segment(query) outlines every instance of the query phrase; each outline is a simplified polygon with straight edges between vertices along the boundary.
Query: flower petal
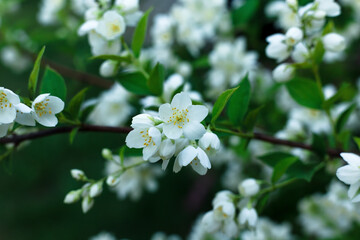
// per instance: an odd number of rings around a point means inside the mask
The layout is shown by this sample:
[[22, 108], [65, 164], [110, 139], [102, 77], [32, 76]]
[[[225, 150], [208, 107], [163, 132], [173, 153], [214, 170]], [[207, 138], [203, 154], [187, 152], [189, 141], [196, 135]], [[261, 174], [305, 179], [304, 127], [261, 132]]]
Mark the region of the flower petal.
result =
[[357, 167], [360, 167], [360, 156], [357, 155], [353, 153], [341, 153], [340, 155], [349, 165]]
[[336, 173], [337, 177], [342, 181], [347, 184], [353, 184], [360, 180], [360, 169], [354, 167], [350, 165], [346, 165], [338, 169]]
[[197, 173], [201, 175], [205, 175], [207, 171], [207, 167], [206, 169], [202, 164], [201, 165], [198, 159], [196, 157], [190, 164], [192, 167]]
[[194, 160], [197, 155], [197, 151], [193, 146], [189, 146], [184, 149], [184, 150], [180, 152], [177, 158], [179, 159], [179, 165], [182, 166], [187, 166], [190, 162]]
[[355, 183], [350, 185], [348, 192], [348, 197], [351, 199], [353, 199], [357, 192], [360, 186], [360, 181], [359, 181]]
[[204, 126], [201, 123], [197, 122], [191, 122], [183, 126], [184, 135], [185, 137], [191, 140], [199, 139], [204, 135], [206, 131]]
[[199, 122], [203, 121], [208, 114], [208, 108], [204, 106], [200, 105], [192, 105], [188, 107], [188, 109], [189, 111], [187, 116], [190, 122], [193, 121]]
[[51, 111], [55, 114], [59, 113], [60, 112], [64, 109], [64, 103], [60, 98], [53, 96], [49, 96], [46, 98], [50, 100], [48, 102], [48, 106], [49, 110], [51, 107]]
[[0, 109], [0, 124], [7, 124], [11, 123], [15, 120], [16, 116], [16, 112], [15, 107], [11, 106], [13, 107], [7, 107]]
[[181, 170], [182, 166], [180, 166], [179, 162], [179, 158], [177, 157], [174, 162], [173, 169], [174, 172], [177, 173]]
[[204, 151], [204, 150], [199, 147], [195, 150], [197, 150], [197, 157], [199, 160], [202, 166], [204, 166], [206, 168], [211, 169], [211, 164], [209, 159], [207, 155]]
[[183, 129], [179, 128], [178, 126], [171, 123], [167, 123], [169, 124], [164, 124], [163, 128], [163, 132], [165, 135], [167, 137], [171, 139], [176, 139], [180, 138], [183, 132]]
[[169, 120], [173, 113], [171, 106], [169, 103], [165, 103], [167, 104], [162, 104], [159, 108], [159, 115], [161, 119], [162, 120], [166, 122], [169, 121]]
[[172, 100], [171, 105], [171, 107], [173, 107], [181, 110], [186, 109], [191, 105], [192, 105], [192, 102], [188, 94], [184, 92], [182, 92], [177, 94], [176, 94]]
[[45, 114], [41, 116], [36, 115], [38, 114], [33, 114], [34, 117], [37, 122], [44, 126], [49, 127], [53, 127], [57, 125], [58, 121], [57, 117], [55, 115], [49, 114]]
[[149, 160], [149, 158], [150, 158], [155, 154], [158, 149], [158, 146], [151, 144], [150, 144], [144, 148], [143, 151], [143, 159], [145, 160]]
[[127, 146], [130, 148], [143, 148], [144, 146], [144, 142], [145, 142], [143, 137], [142, 136], [143, 132], [147, 130], [145, 129], [134, 129], [128, 134], [125, 141]]
[[6, 136], [6, 135], [11, 124], [0, 124], [0, 138]]

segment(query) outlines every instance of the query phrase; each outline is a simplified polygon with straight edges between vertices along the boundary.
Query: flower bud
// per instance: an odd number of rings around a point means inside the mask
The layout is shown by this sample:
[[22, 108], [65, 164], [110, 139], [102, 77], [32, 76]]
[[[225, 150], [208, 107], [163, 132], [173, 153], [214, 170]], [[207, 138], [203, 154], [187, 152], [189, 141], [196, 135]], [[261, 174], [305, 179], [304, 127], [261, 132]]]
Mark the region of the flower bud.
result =
[[334, 33], [328, 33], [330, 34], [326, 34], [322, 39], [323, 45], [324, 43], [324, 48], [328, 51], [335, 52], [339, 52], [344, 50], [346, 45], [345, 38], [342, 36], [338, 34]]
[[83, 198], [82, 205], [82, 209], [83, 213], [86, 213], [92, 208], [94, 204], [94, 200], [88, 196], [87, 196]]
[[108, 160], [112, 160], [113, 158], [113, 156], [111, 150], [110, 150], [106, 148], [102, 149], [102, 154], [103, 158], [107, 159]]
[[273, 75], [273, 79], [278, 82], [286, 82], [293, 78], [295, 72], [295, 68], [289, 64], [284, 63], [279, 65], [273, 70], [272, 75]]
[[100, 75], [103, 77], [113, 77], [117, 72], [117, 63], [115, 61], [109, 60], [107, 60], [101, 64], [100, 69]]
[[250, 227], [255, 227], [257, 222], [258, 216], [256, 210], [253, 208], [248, 208], [246, 207], [242, 209], [238, 217], [238, 222], [242, 225], [247, 225]]
[[86, 175], [85, 174], [82, 170], [76, 169], [72, 169], [71, 172], [72, 177], [77, 180], [82, 180], [86, 179]]
[[241, 194], [246, 197], [250, 197], [256, 195], [259, 191], [260, 188], [258, 183], [257, 183], [255, 179], [249, 178], [241, 182], [241, 184], [239, 184], [238, 189]]
[[209, 130], [200, 138], [199, 143], [199, 145], [202, 149], [207, 150], [212, 150], [210, 149], [218, 150], [220, 147], [220, 141], [217, 135], [213, 133]]
[[102, 184], [103, 186], [103, 182], [101, 181], [100, 181], [96, 183], [91, 186], [89, 194], [90, 197], [93, 198], [100, 195], [102, 193], [103, 189]]
[[109, 175], [111, 176], [108, 176], [106, 181], [107, 185], [113, 187], [117, 185], [120, 181], [120, 178], [119, 177], [115, 178], [113, 175]]
[[161, 142], [159, 150], [159, 154], [161, 158], [161, 159], [165, 160], [169, 160], [174, 154], [176, 149], [175, 143], [170, 139], [165, 139], [165, 140]]
[[297, 27], [291, 27], [286, 33], [286, 41], [287, 45], [292, 46], [296, 45], [299, 41], [301, 41], [303, 37], [303, 33], [301, 29]]
[[143, 113], [145, 114], [139, 114], [135, 116], [132, 118], [132, 122], [131, 127], [134, 128], [148, 128], [152, 126], [154, 126], [154, 119], [151, 115], [147, 114]]
[[82, 189], [78, 190], [71, 191], [65, 196], [64, 203], [69, 204], [76, 202], [80, 199], [81, 195], [81, 190]]

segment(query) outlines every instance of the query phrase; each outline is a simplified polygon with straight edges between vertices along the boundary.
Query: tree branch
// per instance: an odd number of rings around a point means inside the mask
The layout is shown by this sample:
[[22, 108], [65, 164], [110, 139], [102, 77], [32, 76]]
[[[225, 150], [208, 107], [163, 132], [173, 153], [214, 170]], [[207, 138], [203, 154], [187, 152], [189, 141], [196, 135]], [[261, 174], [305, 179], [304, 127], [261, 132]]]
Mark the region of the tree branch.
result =
[[[58, 134], [66, 133], [70, 132], [78, 126], [65, 126], [51, 129], [42, 130], [35, 132], [19, 135], [13, 134], [0, 139], [0, 144], [15, 143], [13, 144], [17, 145], [24, 141], [28, 140], [32, 140]], [[315, 152], [315, 151], [311, 145], [293, 141], [279, 139], [262, 133], [255, 133], [250, 137], [246, 137], [258, 140], [271, 143], [277, 145], [299, 148]], [[114, 127], [91, 125], [80, 125], [78, 132], [103, 132], [114, 133], [127, 134], [133, 129], [129, 127]], [[345, 151], [340, 149], [334, 149], [330, 148], [326, 150], [326, 154], [333, 158], [335, 157], [339, 157], [341, 152]]]

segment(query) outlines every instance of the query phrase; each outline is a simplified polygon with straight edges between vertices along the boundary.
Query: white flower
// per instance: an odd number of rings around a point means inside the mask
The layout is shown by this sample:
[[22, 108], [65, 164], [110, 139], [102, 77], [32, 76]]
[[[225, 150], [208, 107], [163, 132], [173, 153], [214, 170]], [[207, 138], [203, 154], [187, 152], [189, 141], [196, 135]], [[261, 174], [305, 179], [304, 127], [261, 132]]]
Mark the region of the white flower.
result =
[[73, 203], [79, 200], [80, 200], [81, 194], [81, 189], [79, 190], [71, 191], [65, 196], [64, 203], [69, 204]]
[[103, 77], [112, 77], [116, 75], [117, 71], [117, 62], [112, 60], [107, 60], [103, 62], [100, 67], [100, 75]]
[[121, 47], [120, 39], [116, 39], [112, 41], [107, 40], [95, 31], [91, 31], [90, 33], [89, 31], [88, 37], [89, 43], [91, 47], [91, 51], [94, 56], [103, 55], [117, 55], [120, 53]]
[[291, 27], [286, 33], [285, 38], [286, 36], [286, 44], [289, 46], [293, 46], [300, 42], [301, 41], [303, 37], [303, 33], [301, 29], [297, 27]]
[[98, 24], [96, 28], [96, 31], [106, 39], [109, 40], [113, 40], [119, 37], [125, 32], [126, 26], [125, 22], [123, 17], [115, 11], [114, 10], [110, 10], [110, 11], [105, 12], [103, 16], [98, 22]]
[[19, 96], [14, 93], [10, 90], [3, 87], [0, 87], [0, 124], [7, 124], [11, 123], [15, 120], [16, 116], [16, 110], [15, 105], [19, 104], [20, 100]]
[[82, 209], [83, 213], [87, 213], [93, 206], [94, 204], [94, 200], [88, 196], [85, 196], [82, 201]]
[[93, 198], [100, 195], [102, 193], [103, 189], [103, 181], [100, 181], [94, 184], [90, 187], [89, 195], [92, 199]]
[[126, 138], [126, 145], [130, 148], [143, 148], [143, 159], [145, 160], [149, 160], [158, 150], [160, 146], [161, 140], [161, 132], [156, 127], [150, 126], [152, 127], [144, 128], [136, 128], [129, 133]]
[[15, 105], [16, 111], [16, 117], [15, 121], [20, 124], [28, 126], [34, 126], [36, 125], [35, 120], [32, 113], [33, 112], [31, 108], [30, 108], [24, 104], [20, 103], [20, 104]]
[[146, 128], [152, 126], [154, 126], [155, 122], [154, 123], [155, 118], [149, 114], [143, 113], [144, 114], [139, 114], [132, 118], [131, 128]]
[[166, 139], [161, 142], [161, 143], [159, 151], [160, 158], [164, 160], [168, 160], [174, 155], [176, 150], [176, 146], [172, 139]]
[[340, 15], [341, 11], [339, 4], [337, 3], [333, 0], [317, 0], [314, 2], [318, 4], [318, 10], [324, 11], [328, 17], [334, 17]]
[[244, 196], [246, 197], [250, 197], [256, 195], [259, 191], [260, 187], [258, 183], [257, 183], [255, 179], [250, 178], [248, 179], [244, 179], [246, 180], [242, 181], [238, 188], [239, 188], [239, 192]]
[[360, 187], [360, 158], [358, 155], [351, 153], [341, 153], [341, 157], [348, 163], [348, 165], [341, 167], [337, 170], [336, 174], [339, 179], [346, 184], [350, 185], [350, 187], [348, 193], [349, 198], [352, 199], [352, 202], [360, 202], [360, 194], [358, 194], [358, 191]]
[[205, 133], [205, 128], [200, 122], [206, 117], [208, 113], [208, 109], [204, 106], [198, 105], [192, 105], [192, 101], [187, 93], [182, 92], [175, 95], [171, 103], [172, 104], [167, 103], [160, 106], [159, 111], [160, 118], [164, 121], [163, 130], [164, 135], [171, 139], [179, 139], [183, 133], [185, 137], [191, 140], [198, 139]]
[[345, 38], [342, 36], [338, 34], [334, 33], [329, 33], [329, 34], [324, 35], [322, 39], [324, 46], [325, 49], [332, 52], [340, 52], [344, 50], [346, 46]]
[[279, 65], [273, 70], [272, 74], [275, 81], [280, 82], [286, 82], [293, 78], [295, 73], [295, 68], [290, 64], [284, 63]]
[[256, 210], [253, 208], [248, 208], [246, 207], [242, 209], [238, 217], [238, 220], [239, 224], [243, 225], [247, 225], [250, 227], [255, 227], [258, 217]]
[[286, 38], [284, 34], [274, 34], [266, 38], [266, 41], [270, 44], [266, 47], [265, 52], [266, 50], [266, 55], [270, 58], [276, 59], [279, 63], [280, 62], [284, 60], [290, 56], [290, 52], [289, 47], [285, 42]]
[[11, 123], [7, 124], [0, 124], [0, 138], [6, 136], [7, 133], [9, 128], [10, 128], [11, 124]]
[[49, 127], [53, 127], [57, 125], [58, 121], [57, 117], [54, 115], [61, 112], [64, 108], [64, 102], [59, 98], [54, 96], [50, 96], [50, 94], [46, 93], [48, 94], [42, 94], [37, 97], [36, 98], [33, 102], [32, 105], [33, 115], [36, 121], [42, 125], [45, 126]]
[[72, 177], [77, 180], [81, 180], [85, 178], [86, 177], [84, 172], [82, 170], [76, 169], [72, 169], [71, 172]]
[[213, 133], [209, 130], [200, 138], [199, 142], [199, 146], [203, 149], [208, 150], [208, 151], [212, 149], [215, 150], [219, 150], [220, 146], [220, 141], [217, 135]]
[[202, 175], [206, 174], [207, 170], [207, 169], [211, 169], [211, 164], [209, 159], [205, 152], [199, 147], [196, 148], [192, 146], [187, 146], [184, 150], [180, 152], [175, 161], [179, 165], [181, 170], [182, 165], [183, 166], [187, 166], [189, 164], [191, 165], [193, 169], [201, 175]]
[[306, 61], [309, 57], [310, 56], [308, 48], [306, 47], [304, 43], [301, 42], [296, 45], [295, 46], [293, 51], [291, 55], [291, 56], [295, 62], [300, 63], [302, 63]]
[[286, 0], [287, 5], [291, 8], [296, 9], [297, 9], [298, 5], [298, 1], [296, 0]]

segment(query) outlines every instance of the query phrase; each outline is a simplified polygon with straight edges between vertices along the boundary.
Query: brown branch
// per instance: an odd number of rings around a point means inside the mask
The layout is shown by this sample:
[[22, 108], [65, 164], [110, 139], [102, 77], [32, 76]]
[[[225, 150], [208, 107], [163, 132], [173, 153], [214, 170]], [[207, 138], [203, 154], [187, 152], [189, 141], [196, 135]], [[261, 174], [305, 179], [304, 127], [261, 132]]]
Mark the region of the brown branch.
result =
[[[13, 134], [0, 139], [0, 144], [13, 143], [17, 145], [24, 141], [28, 140], [32, 140], [58, 134], [67, 133], [71, 132], [77, 126], [65, 126], [51, 129], [41, 130], [37, 132], [30, 133], [19, 135]], [[299, 148], [311, 151], [315, 151], [311, 145], [293, 141], [279, 139], [262, 133], [253, 133], [253, 139], [271, 143], [277, 145]], [[133, 129], [129, 127], [114, 127], [91, 125], [82, 125], [78, 131], [81, 132], [101, 132], [116, 133], [127, 134]], [[335, 157], [339, 157], [341, 152], [345, 152], [340, 149], [334, 149], [330, 148], [326, 150], [326, 154], [333, 158]]]
[[[61, 127], [43, 130], [36, 132], [29, 133], [20, 135], [13, 134], [0, 139], [0, 143], [3, 144], [9, 143], [13, 143], [17, 145], [24, 141], [28, 140], [32, 140], [45, 137], [64, 133], [68, 133], [72, 131], [74, 129], [78, 127], [76, 126], [64, 126], [66, 127]], [[101, 132], [116, 133], [120, 133], [124, 134], [129, 133], [132, 129], [128, 127], [110, 127], [106, 126], [86, 125], [82, 125], [79, 129], [78, 131], [83, 132]]]

